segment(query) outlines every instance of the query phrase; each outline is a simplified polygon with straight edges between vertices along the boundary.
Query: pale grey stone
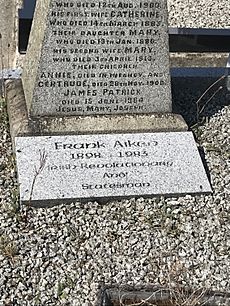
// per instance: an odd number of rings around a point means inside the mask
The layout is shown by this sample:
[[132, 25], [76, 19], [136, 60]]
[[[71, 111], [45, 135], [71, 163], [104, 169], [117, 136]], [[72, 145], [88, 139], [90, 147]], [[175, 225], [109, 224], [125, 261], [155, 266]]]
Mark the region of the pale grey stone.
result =
[[[20, 192], [22, 201], [41, 201], [75, 199], [104, 198], [149, 195], [185, 194], [212, 192], [211, 188], [201, 161], [193, 136], [191, 132], [176, 132], [172, 133], [152, 133], [85, 135], [22, 137], [16, 137], [16, 152], [19, 177]], [[41, 155], [46, 156], [42, 171], [36, 176], [41, 167]]]
[[10, 132], [12, 139], [13, 147], [14, 149], [14, 138], [17, 136], [39, 135], [68, 134], [104, 133], [131, 132], [157, 132], [174, 131], [179, 132], [188, 130], [187, 125], [181, 115], [169, 113], [164, 113], [160, 114], [156, 113], [150, 114], [131, 114], [107, 116], [79, 116], [53, 117], [29, 118], [28, 115], [21, 80], [8, 80], [6, 83], [6, 91], [7, 107], [10, 126]]
[[15, 61], [17, 50], [18, 39], [17, 22], [17, 1], [8, 1], [0, 0], [0, 78], [2, 78], [2, 70], [13, 68], [15, 67]]
[[171, 91], [169, 69], [169, 55], [167, 21], [167, 0], [145, 2], [138, 0], [130, 2], [124, 1], [101, 1], [85, 2], [44, 0], [37, 3], [23, 75], [23, 83], [27, 105], [31, 116], [58, 116], [138, 113], [171, 112]]

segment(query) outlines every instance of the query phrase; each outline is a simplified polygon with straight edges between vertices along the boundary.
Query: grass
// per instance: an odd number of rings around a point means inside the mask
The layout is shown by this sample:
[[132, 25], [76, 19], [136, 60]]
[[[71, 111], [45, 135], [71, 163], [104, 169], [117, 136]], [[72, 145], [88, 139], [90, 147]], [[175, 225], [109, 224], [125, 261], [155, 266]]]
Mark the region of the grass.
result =
[[[201, 116], [204, 111], [206, 108], [217, 94], [221, 92], [224, 88], [225, 87], [223, 84], [217, 87], [216, 89], [216, 87], [219, 83], [223, 82], [227, 79], [227, 75], [223, 75], [219, 78], [208, 87], [201, 95], [197, 100], [196, 103], [196, 123], [190, 128], [193, 132], [195, 135], [197, 140], [199, 140], [201, 135], [201, 130], [199, 129], [200, 125], [205, 121], [203, 120], [201, 120]], [[209, 95], [211, 94], [210, 98], [206, 96]]]
[[107, 306], [220, 306], [229, 305], [230, 294], [226, 292], [222, 292], [212, 291], [205, 288], [201, 288], [192, 290], [187, 289], [179, 285], [172, 287], [171, 286], [167, 287], [167, 286], [164, 287], [156, 286], [151, 289], [134, 291], [130, 290], [109, 289], [104, 296], [108, 296], [107, 297], [100, 306], [104, 305]]
[[0, 124], [8, 124], [8, 119], [7, 108], [6, 99], [4, 97], [0, 97]]
[[[10, 190], [11, 203], [7, 203], [3, 205], [3, 209], [11, 216], [16, 214], [18, 212], [19, 208], [19, 191], [18, 186], [16, 186]], [[4, 126], [8, 127], [9, 123], [8, 122], [7, 105], [6, 100], [4, 97], [0, 97], [0, 119], [1, 129], [4, 130]], [[13, 155], [7, 155], [7, 158], [2, 167], [13, 169], [15, 168], [15, 156]], [[5, 150], [6, 150], [3, 146], [1, 149], [0, 147], [0, 153], [2, 154], [6, 154]], [[5, 134], [3, 132], [2, 137], [5, 137]], [[8, 174], [11, 175], [13, 174]]]
[[117, 299], [112, 301], [111, 305], [116, 306], [198, 306], [206, 304], [210, 298], [209, 294], [208, 296], [209, 291], [205, 289], [191, 290], [187, 290], [178, 285], [178, 287], [170, 288], [172, 287], [156, 287], [151, 291], [119, 291], [116, 295]]
[[63, 281], [59, 281], [57, 287], [57, 296], [61, 301], [61, 299], [65, 299], [67, 295], [66, 290], [66, 289], [70, 289], [74, 287], [74, 281], [69, 277], [68, 277]]
[[0, 237], [0, 253], [5, 257], [11, 260], [12, 261], [14, 261], [16, 256], [18, 253], [17, 247], [14, 241], [9, 240], [9, 238], [4, 235], [3, 235], [1, 236]]

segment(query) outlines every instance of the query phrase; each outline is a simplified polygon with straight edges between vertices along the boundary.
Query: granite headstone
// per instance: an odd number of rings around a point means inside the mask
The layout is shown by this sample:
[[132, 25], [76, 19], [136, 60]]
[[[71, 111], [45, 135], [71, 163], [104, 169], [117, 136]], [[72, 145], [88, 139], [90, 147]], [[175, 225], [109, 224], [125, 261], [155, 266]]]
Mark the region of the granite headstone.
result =
[[44, 116], [71, 116], [103, 114], [127, 114], [142, 113], [142, 114], [171, 112], [171, 91], [169, 71], [169, 56], [167, 14], [167, 0], [156, 0], [146, 1], [138, 0], [132, 1], [128, 0], [118, 1], [99, 0], [91, 1], [81, 0], [77, 1], [65, 0], [39, 0], [37, 3], [23, 75], [23, 86], [28, 110], [31, 117]]
[[[109, 1], [63, 0], [38, 0], [23, 74], [24, 101], [23, 109], [26, 119], [26, 132], [15, 139], [15, 145], [21, 200], [39, 205], [43, 203], [66, 202], [75, 199], [95, 199], [140, 196], [192, 194], [211, 192], [211, 188], [191, 132], [174, 132], [182, 126], [182, 131], [186, 131], [187, 125], [178, 123], [180, 119], [177, 115], [171, 114], [171, 91], [169, 69], [169, 52], [167, 28], [167, 0], [142, 1], [138, 0]], [[164, 133], [166, 120], [173, 131]]]
[[205, 193], [212, 191], [201, 161], [193, 136], [191, 132], [173, 132], [171, 133], [153, 133], [119, 134], [83, 135], [55, 136], [23, 137], [16, 138], [16, 151], [19, 174], [20, 193], [22, 201], [30, 201], [35, 203], [41, 201], [49, 202], [76, 199], [91, 199], [119, 197], [126, 197], [142, 195], [169, 195]]

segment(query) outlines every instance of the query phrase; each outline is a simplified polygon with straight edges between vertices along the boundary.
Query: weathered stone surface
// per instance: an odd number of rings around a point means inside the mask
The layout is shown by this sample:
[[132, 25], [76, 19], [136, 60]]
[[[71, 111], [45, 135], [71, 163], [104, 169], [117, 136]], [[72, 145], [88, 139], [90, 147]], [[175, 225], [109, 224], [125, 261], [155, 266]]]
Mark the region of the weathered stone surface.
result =
[[[42, 201], [79, 199], [106, 198], [131, 196], [199, 193], [212, 192], [191, 132], [173, 133], [113, 134], [66, 136], [16, 137], [16, 150], [19, 178], [20, 192], [22, 201]], [[44, 163], [41, 162], [41, 156], [45, 157]], [[38, 171], [42, 165], [42, 171]]]
[[13, 148], [14, 146], [14, 138], [19, 135], [20, 135], [23, 130], [23, 135], [29, 134], [29, 122], [25, 101], [23, 90], [21, 84], [21, 80], [8, 80], [5, 82], [6, 90], [7, 109], [10, 126], [10, 132], [12, 140]]
[[24, 67], [23, 84], [27, 103], [31, 116], [56, 116], [139, 113], [171, 112], [171, 96], [169, 70], [169, 58], [167, 24], [167, 0], [137, 1], [103, 1], [97, 0], [92, 2], [80, 1], [43, 0], [38, 1], [33, 23], [26, 63]]
[[[18, 29], [17, 14], [17, 10], [19, 6], [18, 1], [10, 1], [0, 0], [0, 73], [3, 70], [8, 70], [15, 67], [18, 41]], [[2, 77], [0, 74], [0, 78]]]
[[101, 116], [83, 116], [75, 117], [71, 116], [63, 117], [51, 117], [29, 118], [27, 112], [24, 94], [22, 87], [21, 80], [8, 80], [6, 83], [6, 95], [8, 112], [10, 125], [10, 129], [13, 145], [13, 147], [15, 142], [14, 139], [17, 136], [50, 135], [65, 134], [105, 133], [130, 132], [142, 132], [187, 131], [188, 129], [187, 125], [181, 115], [168, 113], [156, 114], [137, 114], [115, 115], [111, 116], [107, 115]]

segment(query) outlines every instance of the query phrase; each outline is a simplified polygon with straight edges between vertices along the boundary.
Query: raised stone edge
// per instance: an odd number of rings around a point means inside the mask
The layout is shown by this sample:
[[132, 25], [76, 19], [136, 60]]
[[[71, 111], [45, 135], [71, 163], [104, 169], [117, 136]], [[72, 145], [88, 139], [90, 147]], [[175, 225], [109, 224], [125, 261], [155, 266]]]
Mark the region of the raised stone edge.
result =
[[24, 62], [24, 68], [22, 74], [22, 81], [24, 89], [24, 93], [26, 97], [26, 102], [28, 110], [31, 112], [33, 96], [34, 89], [37, 77], [43, 45], [44, 41], [44, 37], [47, 24], [47, 19], [50, 6], [52, 0], [42, 0], [36, 2], [35, 10], [31, 28], [26, 55]]
[[106, 133], [147, 132], [178, 132], [187, 131], [188, 127], [181, 115], [168, 113], [160, 114], [156, 113], [146, 114], [105, 115], [89, 116], [82, 117], [77, 116], [65, 117], [49, 117], [33, 119], [29, 118], [23, 89], [21, 79], [17, 80], [6, 80], [6, 96], [8, 113], [10, 126], [10, 131], [14, 150], [14, 139], [18, 136], [32, 136], [57, 135], [80, 134]]
[[[157, 198], [161, 198], [163, 194], [146, 195], [143, 194], [139, 195], [117, 196], [104, 197], [100, 197], [78, 198], [73, 198], [69, 199], [69, 198], [60, 199], [44, 200], [21, 201], [22, 203], [23, 204], [37, 208], [50, 208], [56, 206], [65, 204], [66, 205], [78, 202], [82, 204], [92, 202], [90, 203], [96, 202], [102, 205], [106, 204], [112, 201], [119, 201], [123, 200], [143, 198], [146, 199]], [[182, 197], [188, 195], [187, 193], [180, 193], [178, 194], [164, 194], [164, 198], [173, 197]], [[201, 191], [203, 192], [189, 193], [189, 194], [194, 196], [199, 195], [209, 195], [213, 193], [213, 191]]]
[[[139, 195], [129, 194], [131, 195], [104, 196], [106, 197], [98, 196], [86, 197], [66, 198], [60, 199], [38, 200], [34, 200], [28, 201], [22, 200], [23, 204], [35, 207], [51, 207], [64, 204], [70, 204], [76, 202], [84, 203], [93, 202], [97, 201], [96, 202], [103, 205], [109, 202], [114, 201], [128, 199], [136, 199], [140, 197], [140, 196], [147, 199], [149, 198], [162, 197], [162, 194], [145, 194]], [[209, 175], [208, 175], [206, 167], [204, 167], [209, 185], [210, 189], [205, 191], [199, 192], [199, 191], [187, 193], [165, 193], [164, 196], [165, 198], [170, 197], [180, 197], [185, 196], [189, 194], [194, 196], [199, 195], [209, 195], [213, 193]], [[184, 132], [187, 133], [191, 133], [192, 135], [192, 132]], [[203, 158], [199, 157], [203, 160]]]

